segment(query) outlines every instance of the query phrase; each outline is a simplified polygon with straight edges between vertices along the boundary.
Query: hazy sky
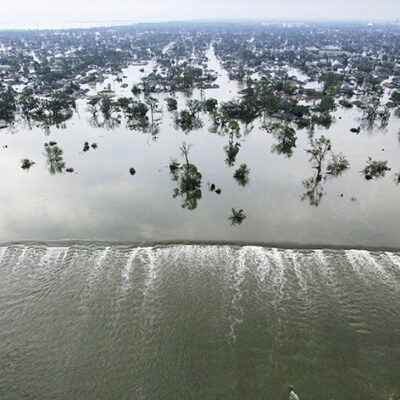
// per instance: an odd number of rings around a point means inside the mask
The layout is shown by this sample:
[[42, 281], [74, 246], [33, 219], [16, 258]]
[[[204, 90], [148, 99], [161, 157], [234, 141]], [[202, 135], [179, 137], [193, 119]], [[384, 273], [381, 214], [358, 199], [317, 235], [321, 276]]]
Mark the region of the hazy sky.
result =
[[2, 1], [0, 19], [2, 21], [88, 21], [111, 20], [140, 21], [156, 21], [192, 19], [289, 19], [318, 19], [367, 20], [388, 19], [393, 20], [400, 17], [400, 0], [29, 0], [28, 0]]

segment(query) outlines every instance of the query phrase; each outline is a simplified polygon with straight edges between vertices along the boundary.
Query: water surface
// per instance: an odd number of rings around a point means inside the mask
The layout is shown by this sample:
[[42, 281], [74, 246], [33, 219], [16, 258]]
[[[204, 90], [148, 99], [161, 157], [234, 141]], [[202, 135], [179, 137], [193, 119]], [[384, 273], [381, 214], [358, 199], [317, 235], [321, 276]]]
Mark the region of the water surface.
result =
[[185, 399], [288, 399], [288, 385], [293, 384], [301, 399], [342, 399], [365, 400], [390, 399], [400, 393], [400, 253], [357, 250], [304, 250], [268, 248], [256, 246], [177, 245], [142, 247], [76, 243], [70, 246], [54, 245], [15, 244], [0, 248], [0, 397], [6, 399], [169, 399], [174, 400]]

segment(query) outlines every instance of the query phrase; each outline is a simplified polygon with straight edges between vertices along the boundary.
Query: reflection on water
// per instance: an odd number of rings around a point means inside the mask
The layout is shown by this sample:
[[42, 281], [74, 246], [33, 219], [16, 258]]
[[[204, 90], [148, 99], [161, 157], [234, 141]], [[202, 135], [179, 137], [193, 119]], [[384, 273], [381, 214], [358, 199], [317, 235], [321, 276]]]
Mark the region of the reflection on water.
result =
[[[159, 93], [147, 98], [141, 92], [132, 98], [131, 88], [153, 69], [154, 61], [145, 66], [131, 66], [123, 71], [123, 84], [112, 77], [90, 89], [89, 97], [109, 86], [118, 96], [113, 98], [104, 97], [95, 101], [76, 100], [76, 112], [62, 130], [51, 124], [44, 131], [35, 123], [28, 129], [18, 125], [0, 131], [0, 179], [2, 183], [0, 221], [0, 240], [31, 239], [92, 238], [114, 240], [220, 240], [279, 243], [286, 242], [340, 245], [381, 246], [398, 247], [398, 229], [400, 225], [398, 176], [400, 169], [398, 134], [400, 119], [394, 114], [389, 117], [383, 109], [376, 110], [375, 122], [370, 130], [351, 132], [351, 128], [363, 125], [367, 114], [355, 109], [338, 108], [330, 129], [316, 126], [306, 129], [297, 129], [260, 118], [248, 123], [238, 123], [222, 116], [217, 109], [225, 100], [239, 98], [237, 82], [230, 81], [210, 48], [207, 54], [210, 68], [216, 71], [218, 88], [171, 94]], [[386, 176], [366, 182], [362, 173], [369, 157], [374, 162], [387, 162]], [[232, 226], [229, 217], [232, 209], [245, 211], [246, 218], [241, 225]], [[178, 152], [183, 140], [191, 144], [189, 165]], [[21, 159], [36, 162], [27, 175], [21, 167]], [[81, 152], [84, 142], [98, 144], [96, 151]], [[181, 157], [176, 171], [170, 171], [171, 159]], [[57, 110], [56, 98], [45, 106]], [[127, 172], [133, 165], [136, 172], [134, 180]], [[59, 114], [65, 118], [71, 108], [71, 104]], [[247, 169], [244, 174], [236, 173], [243, 164]], [[169, 98], [177, 100], [176, 111]], [[200, 98], [207, 100], [200, 110]], [[211, 190], [201, 190], [207, 182]], [[183, 126], [176, 130], [177, 119]], [[371, 164], [370, 169], [379, 165]]]
[[[310, 205], [318, 207], [324, 194], [323, 189], [323, 182], [330, 178], [337, 177], [341, 175], [350, 168], [349, 163], [342, 153], [336, 154], [332, 153], [331, 141], [323, 135], [316, 139], [312, 138], [310, 140], [311, 148], [305, 150], [310, 156], [309, 160], [315, 172], [315, 175], [303, 181], [303, 185], [306, 190], [302, 197], [302, 200], [308, 198]], [[326, 158], [331, 153], [331, 160], [325, 165]]]
[[45, 151], [45, 155], [47, 159], [47, 165], [50, 173], [53, 175], [56, 173], [62, 173], [65, 168], [65, 163], [63, 159], [63, 150], [57, 146], [57, 142], [48, 142], [50, 143], [45, 143], [44, 147]]

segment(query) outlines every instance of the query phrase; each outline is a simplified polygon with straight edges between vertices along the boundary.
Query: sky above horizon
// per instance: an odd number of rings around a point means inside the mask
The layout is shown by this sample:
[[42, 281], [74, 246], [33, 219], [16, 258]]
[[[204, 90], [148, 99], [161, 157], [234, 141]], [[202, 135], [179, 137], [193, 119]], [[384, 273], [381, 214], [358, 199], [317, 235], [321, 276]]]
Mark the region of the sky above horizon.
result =
[[17, 21], [32, 22], [38, 21], [59, 22], [86, 21], [111, 21], [109, 20], [140, 22], [182, 20], [205, 19], [247, 19], [270, 20], [274, 19], [297, 20], [393, 20], [400, 18], [400, 0], [252, 0], [87, 0], [71, 0], [65, 1], [43, 0], [14, 0], [2, 4], [1, 10], [0, 21], [4, 23]]

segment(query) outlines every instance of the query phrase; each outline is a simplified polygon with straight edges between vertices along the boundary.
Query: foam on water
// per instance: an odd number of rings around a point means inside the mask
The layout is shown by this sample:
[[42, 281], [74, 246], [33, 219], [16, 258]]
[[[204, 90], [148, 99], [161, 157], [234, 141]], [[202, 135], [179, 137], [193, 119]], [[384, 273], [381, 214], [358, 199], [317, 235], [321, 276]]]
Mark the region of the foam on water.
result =
[[324, 250], [319, 249], [315, 249], [317, 250], [314, 250], [314, 255], [315, 253], [316, 258], [320, 263], [322, 265], [327, 265], [327, 260], [325, 255], [323, 251]]
[[96, 270], [102, 266], [104, 261], [109, 253], [111, 249], [110, 245], [109, 247], [108, 245], [99, 255], [97, 260], [95, 264], [95, 268]]
[[145, 287], [143, 294], [146, 299], [150, 291], [152, 290], [157, 277], [158, 271], [158, 263], [159, 259], [157, 259], [156, 255], [152, 247], [146, 247], [139, 253], [139, 257], [147, 266], [146, 274]]
[[388, 257], [390, 261], [400, 269], [400, 257], [398, 256], [397, 256], [391, 252], [385, 252], [386, 256]]
[[39, 262], [39, 265], [43, 266], [52, 262], [57, 263], [57, 262], [61, 255], [63, 255], [63, 261], [67, 251], [66, 250], [65, 248], [59, 247], [52, 247], [46, 249]]
[[234, 313], [229, 316], [230, 324], [230, 329], [229, 336], [232, 342], [236, 342], [237, 338], [235, 331], [237, 325], [243, 322], [243, 309], [240, 304], [243, 296], [242, 285], [245, 280], [245, 275], [248, 270], [248, 265], [246, 261], [246, 256], [250, 248], [248, 247], [244, 247], [239, 250], [239, 254], [237, 258], [236, 265], [233, 275], [234, 279], [231, 287], [233, 295], [232, 300], [232, 308]]
[[393, 266], [396, 265], [396, 256], [391, 253], [385, 252], [386, 260], [382, 257], [383, 253], [379, 256], [374, 253], [364, 250], [347, 250], [346, 254], [350, 263], [360, 278], [365, 282], [371, 284], [378, 280], [382, 282], [387, 286], [393, 288], [398, 288], [396, 281], [396, 274], [393, 270]]
[[6, 247], [1, 247], [0, 250], [0, 264], [1, 264], [6, 253], [8, 248]]
[[123, 285], [127, 288], [129, 285], [130, 278], [132, 265], [135, 258], [136, 258], [137, 254], [140, 249], [139, 247], [132, 249], [130, 252], [124, 268], [122, 270], [122, 278], [125, 283], [127, 284]]
[[98, 277], [101, 273], [101, 272], [105, 265], [105, 261], [111, 250], [111, 246], [107, 246], [109, 247], [105, 247], [102, 251], [97, 251], [97, 257], [90, 272], [90, 276], [89, 281], [90, 284], [98, 279]]
[[345, 250], [345, 254], [349, 263], [353, 270], [355, 274], [359, 277], [365, 282], [367, 282], [366, 276], [363, 264], [360, 264], [359, 260], [360, 254], [360, 250]]
[[28, 248], [29, 247], [25, 246], [22, 249], [21, 253], [18, 257], [15, 264], [14, 265], [12, 269], [13, 274], [15, 272], [22, 266], [24, 258]]
[[270, 256], [275, 264], [275, 269], [274, 267], [272, 279], [274, 284], [278, 289], [280, 299], [284, 297], [284, 288], [286, 281], [285, 273], [286, 269], [286, 265], [282, 257], [280, 250], [275, 248], [271, 250], [273, 251], [268, 253], [268, 256]]
[[307, 290], [307, 286], [305, 277], [304, 276], [304, 265], [300, 265], [298, 261], [298, 253], [290, 249], [285, 251], [286, 254], [289, 258], [293, 267], [293, 271], [295, 274], [297, 279], [298, 279], [300, 290], [304, 292]]
[[271, 274], [272, 267], [268, 257], [268, 250], [265, 249], [260, 247], [252, 247], [255, 260], [257, 264], [257, 269], [256, 267], [257, 275], [258, 279], [261, 284], [264, 284], [268, 275], [269, 277]]

